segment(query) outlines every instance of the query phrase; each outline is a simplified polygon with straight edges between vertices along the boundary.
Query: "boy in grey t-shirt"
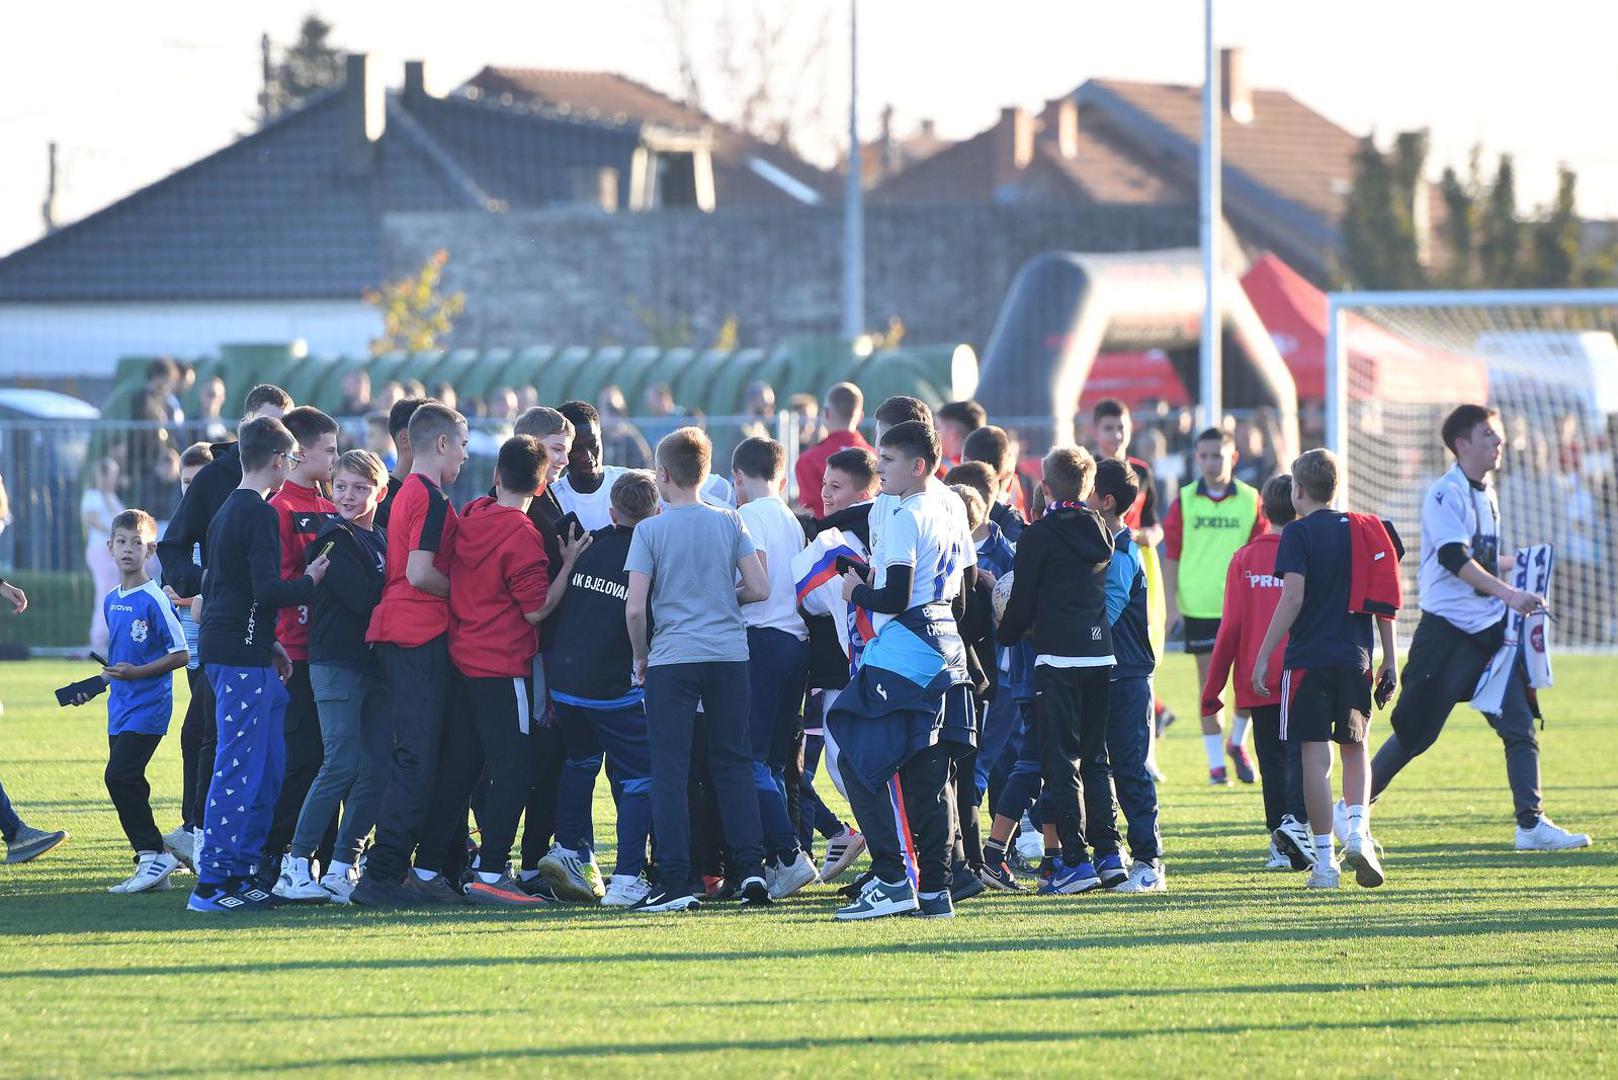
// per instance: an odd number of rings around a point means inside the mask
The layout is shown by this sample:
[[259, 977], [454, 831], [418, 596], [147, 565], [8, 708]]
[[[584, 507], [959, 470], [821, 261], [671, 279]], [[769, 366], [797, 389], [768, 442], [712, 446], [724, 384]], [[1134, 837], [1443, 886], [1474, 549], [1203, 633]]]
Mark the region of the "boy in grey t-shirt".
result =
[[700, 906], [702, 886], [691, 871], [689, 793], [693, 731], [699, 701], [703, 708], [708, 760], [726, 841], [734, 854], [744, 905], [769, 903], [763, 868], [762, 833], [753, 782], [747, 721], [750, 698], [747, 637], [740, 605], [768, 598], [768, 577], [738, 512], [705, 505], [698, 496], [711, 460], [711, 444], [700, 428], [688, 427], [671, 432], [656, 447], [657, 484], [668, 509], [638, 525], [624, 566], [629, 573], [626, 615], [637, 681], [643, 683], [650, 736], [653, 819], [658, 855], [658, 883], [633, 910], [653, 912], [688, 910]]

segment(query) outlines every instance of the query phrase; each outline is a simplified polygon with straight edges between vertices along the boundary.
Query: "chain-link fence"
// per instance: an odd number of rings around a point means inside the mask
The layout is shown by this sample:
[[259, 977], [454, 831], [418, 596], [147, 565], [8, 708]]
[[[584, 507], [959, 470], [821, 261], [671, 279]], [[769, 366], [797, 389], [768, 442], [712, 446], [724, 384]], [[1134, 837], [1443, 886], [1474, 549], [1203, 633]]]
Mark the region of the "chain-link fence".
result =
[[[0, 573], [26, 591], [31, 604], [24, 617], [0, 619], [0, 647], [23, 645], [37, 649], [78, 649], [88, 645], [92, 612], [101, 600], [110, 558], [102, 559], [104, 531], [118, 510], [137, 507], [149, 511], [163, 528], [180, 503], [180, 456], [191, 443], [217, 441], [230, 434], [216, 423], [170, 425], [108, 420], [0, 420], [0, 478], [4, 479], [10, 507], [0, 526]], [[650, 467], [657, 440], [682, 424], [703, 426], [714, 442], [713, 472], [729, 480], [731, 452], [746, 437], [757, 434], [780, 440], [787, 451], [789, 477], [799, 449], [799, 420], [792, 412], [769, 416], [704, 417], [687, 415], [605, 420], [603, 433], [604, 461], [631, 467]], [[500, 443], [511, 433], [510, 423], [477, 419], [470, 422], [470, 458], [448, 492], [457, 506], [488, 491]], [[343, 419], [342, 448], [368, 445], [364, 420]], [[392, 465], [391, 444], [369, 443]]]

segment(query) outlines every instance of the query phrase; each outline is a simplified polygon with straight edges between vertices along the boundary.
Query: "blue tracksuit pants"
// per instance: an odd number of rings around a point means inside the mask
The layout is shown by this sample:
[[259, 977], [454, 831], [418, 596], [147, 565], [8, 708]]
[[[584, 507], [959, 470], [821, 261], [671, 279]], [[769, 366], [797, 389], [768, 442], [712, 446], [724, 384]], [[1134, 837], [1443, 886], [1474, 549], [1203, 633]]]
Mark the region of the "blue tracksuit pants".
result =
[[203, 884], [220, 885], [228, 878], [245, 876], [263, 852], [285, 771], [284, 719], [289, 697], [273, 667], [235, 667], [208, 663], [205, 670], [216, 697], [217, 748], [207, 806], [202, 809], [204, 840], [199, 879]]

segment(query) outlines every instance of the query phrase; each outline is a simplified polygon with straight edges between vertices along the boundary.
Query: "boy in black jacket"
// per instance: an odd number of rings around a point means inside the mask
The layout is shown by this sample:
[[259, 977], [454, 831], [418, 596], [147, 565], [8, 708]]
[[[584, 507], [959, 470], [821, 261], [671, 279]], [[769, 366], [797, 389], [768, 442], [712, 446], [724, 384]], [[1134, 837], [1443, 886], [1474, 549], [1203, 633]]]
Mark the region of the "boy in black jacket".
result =
[[278, 516], [265, 499], [283, 484], [299, 448], [281, 421], [266, 417], [243, 423], [238, 444], [242, 475], [240, 487], [228, 496], [207, 530], [211, 561], [203, 581], [199, 652], [216, 701], [217, 749], [212, 793], [203, 810], [204, 847], [198, 871], [199, 883], [187, 904], [190, 911], [228, 912], [268, 905], [273, 899], [249, 880], [252, 861], [262, 853], [284, 772], [283, 724], [288, 695], [282, 684], [292, 665], [274, 636], [278, 608], [309, 603], [330, 562], [324, 556], [314, 560], [300, 579], [282, 580]]
[[1102, 881], [1086, 852], [1087, 842], [1099, 858], [1119, 852], [1106, 743], [1110, 668], [1115, 664], [1104, 589], [1114, 547], [1101, 516], [1083, 504], [1092, 490], [1095, 462], [1087, 450], [1066, 447], [1053, 450], [1044, 459], [1041, 487], [1046, 503], [1044, 515], [1023, 532], [1017, 545], [1012, 589], [997, 632], [1002, 644], [1012, 645], [1032, 630], [1035, 651], [1036, 711], [1044, 790], [1041, 817], [1046, 824], [1048, 849], [1052, 829], [1061, 847], [1052, 873], [1040, 892], [1058, 894], [1083, 893], [1099, 887]]
[[[303, 802], [291, 846], [293, 883], [279, 894], [289, 900], [347, 903], [358, 879], [357, 864], [363, 842], [375, 824], [392, 748], [390, 698], [386, 681], [364, 637], [385, 583], [386, 535], [374, 518], [387, 491], [387, 474], [380, 458], [366, 450], [349, 450], [339, 459], [333, 482], [333, 500], [339, 512], [326, 520], [306, 554], [310, 560], [329, 550], [332, 569], [316, 590], [309, 630], [309, 677], [318, 709], [324, 752], [322, 764]], [[317, 882], [309, 862], [342, 804], [343, 812], [329, 864]]]

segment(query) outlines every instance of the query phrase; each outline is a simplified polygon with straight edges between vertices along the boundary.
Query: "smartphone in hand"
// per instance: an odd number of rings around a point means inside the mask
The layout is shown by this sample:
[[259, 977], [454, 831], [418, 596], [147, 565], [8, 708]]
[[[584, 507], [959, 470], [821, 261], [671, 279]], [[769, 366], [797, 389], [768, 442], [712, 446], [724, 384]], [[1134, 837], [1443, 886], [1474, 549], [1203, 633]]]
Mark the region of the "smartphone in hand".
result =
[[1374, 701], [1377, 708], [1385, 708], [1394, 693], [1395, 687], [1392, 673], [1385, 670], [1379, 675], [1374, 692]]

